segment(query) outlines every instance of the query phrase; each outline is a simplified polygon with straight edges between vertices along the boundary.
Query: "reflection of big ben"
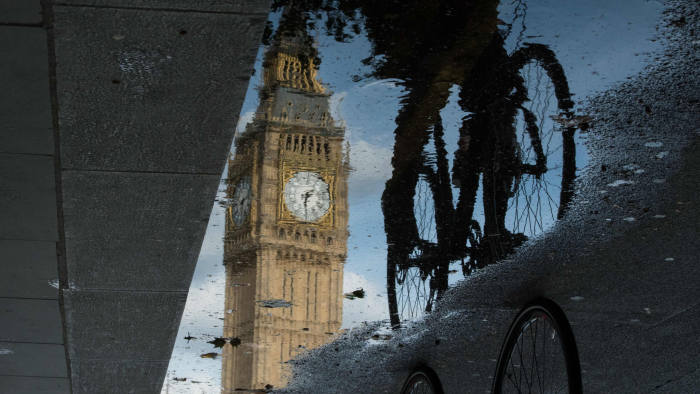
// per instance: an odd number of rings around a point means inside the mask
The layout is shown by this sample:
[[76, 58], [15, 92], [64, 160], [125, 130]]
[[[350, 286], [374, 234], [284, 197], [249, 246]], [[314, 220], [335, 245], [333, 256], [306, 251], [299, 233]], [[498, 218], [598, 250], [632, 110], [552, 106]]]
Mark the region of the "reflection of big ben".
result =
[[224, 337], [240, 338], [241, 345], [224, 347], [222, 371], [222, 392], [232, 392], [237, 389], [252, 390], [268, 387], [283, 387], [287, 382], [288, 369], [285, 363], [303, 350], [317, 347], [329, 341], [340, 328], [342, 315], [342, 281], [347, 235], [347, 192], [345, 162], [342, 150], [343, 128], [334, 127], [328, 111], [328, 94], [317, 80], [312, 58], [308, 56], [308, 39], [301, 35], [283, 37], [266, 55], [261, 101], [254, 120], [236, 141], [236, 155], [229, 163], [229, 196], [231, 203], [227, 211], [225, 248], [226, 278], [226, 296]]

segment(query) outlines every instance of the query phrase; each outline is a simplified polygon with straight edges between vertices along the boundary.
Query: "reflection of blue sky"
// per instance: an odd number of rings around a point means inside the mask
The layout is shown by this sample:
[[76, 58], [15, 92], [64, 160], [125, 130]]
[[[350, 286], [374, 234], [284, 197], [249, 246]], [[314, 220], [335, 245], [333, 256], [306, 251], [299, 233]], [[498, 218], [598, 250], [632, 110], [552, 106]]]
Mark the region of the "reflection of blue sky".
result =
[[[319, 71], [321, 79], [334, 93], [332, 104], [334, 119], [345, 124], [352, 171], [349, 177], [349, 224], [348, 255], [345, 267], [344, 291], [351, 291], [362, 286], [367, 292], [366, 299], [346, 300], [343, 306], [343, 327], [354, 326], [365, 320], [376, 320], [388, 317], [386, 294], [386, 244], [380, 198], [386, 181], [391, 175], [391, 158], [394, 140], [393, 134], [402, 88], [391, 81], [378, 81], [367, 78], [353, 83], [353, 76], [367, 74], [370, 70], [359, 61], [370, 55], [370, 43], [362, 36], [345, 43], [338, 43], [323, 33], [317, 36], [322, 64]], [[649, 40], [655, 37], [655, 24], [660, 14], [661, 5], [658, 1], [542, 0], [529, 2], [525, 22], [524, 41], [546, 44], [555, 52], [565, 71], [576, 102], [636, 74], [645, 66], [646, 54], [660, 49], [658, 44]], [[188, 344], [182, 339], [188, 332], [197, 337], [222, 334], [224, 271], [222, 264], [223, 210], [215, 204], [192, 284], [169, 370], [169, 379], [175, 376], [189, 378], [187, 383], [170, 384], [170, 392], [214, 392], [219, 385], [221, 360], [200, 359], [198, 355], [215, 350], [201, 340]], [[453, 89], [448, 105], [441, 111], [450, 163], [454, 152], [463, 113], [457, 104], [459, 89]], [[258, 103], [257, 87], [261, 84], [261, 50], [241, 113], [243, 123], [251, 119]], [[502, 5], [500, 20], [512, 21], [512, 4], [509, 0]], [[585, 167], [586, 150], [580, 143], [577, 148], [577, 168]], [[516, 25], [507, 41], [507, 47], [512, 49], [520, 31]], [[479, 197], [474, 217], [483, 217], [483, 209]], [[199, 386], [188, 382], [193, 379], [208, 382]], [[451, 275], [450, 284], [459, 279], [459, 275]], [[551, 128], [551, 121], [547, 119], [544, 129]]]
[[[351, 165], [357, 170], [350, 178], [350, 234], [348, 256], [345, 271], [362, 275], [377, 286], [385, 286], [385, 267], [386, 249], [380, 200], [385, 180], [389, 178], [391, 169], [381, 169], [381, 179], [369, 175], [379, 161], [390, 162], [394, 123], [402, 90], [390, 81], [363, 80], [353, 83], [352, 76], [367, 73], [359, 61], [370, 55], [370, 46], [363, 36], [348, 43], [340, 44], [320, 34], [320, 54], [323, 62], [319, 73], [321, 77], [342, 100], [334, 115], [345, 122], [351, 153]], [[634, 2], [576, 1], [556, 1], [528, 2], [523, 41], [547, 44], [555, 52], [565, 71], [575, 103], [642, 70], [646, 54], [657, 49], [658, 45], [651, 41], [655, 34], [654, 26], [662, 7], [657, 1]], [[463, 113], [457, 103], [458, 89], [453, 89], [449, 102], [441, 112], [445, 129], [445, 140], [451, 166]], [[550, 145], [549, 166], [555, 168], [546, 175], [540, 184], [548, 186], [554, 205], [558, 204], [561, 175], [561, 135], [554, 132]], [[544, 211], [535, 229], [524, 229], [525, 235], [538, 235], [540, 226], [545, 230], [552, 225], [557, 212], [550, 213], [549, 200], [543, 192], [539, 209], [534, 201], [532, 210]], [[582, 169], [587, 163], [586, 151], [581, 143], [581, 135], [577, 133], [577, 168]], [[511, 1], [501, 7], [501, 20], [512, 21]], [[479, 190], [474, 216], [483, 224], [483, 207]], [[513, 48], [521, 29], [515, 26], [506, 47]], [[554, 126], [550, 118], [545, 116], [542, 130], [551, 130]], [[510, 210], [505, 221], [510, 224], [514, 222], [514, 210]], [[529, 189], [539, 186], [530, 181], [524, 188]], [[367, 155], [353, 154], [354, 149], [366, 151]], [[457, 274], [450, 279], [451, 284], [460, 278]], [[526, 197], [522, 196], [518, 200], [521, 208]], [[557, 111], [549, 111], [547, 115], [554, 115]]]

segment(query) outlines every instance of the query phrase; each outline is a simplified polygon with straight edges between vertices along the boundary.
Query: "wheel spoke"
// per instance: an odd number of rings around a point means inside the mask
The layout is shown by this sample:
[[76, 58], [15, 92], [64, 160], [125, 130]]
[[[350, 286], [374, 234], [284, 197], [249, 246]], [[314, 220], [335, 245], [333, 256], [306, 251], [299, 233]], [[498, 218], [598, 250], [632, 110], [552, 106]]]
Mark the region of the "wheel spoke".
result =
[[500, 360], [497, 379], [500, 394], [508, 392], [527, 393], [547, 393], [568, 392], [569, 388], [567, 366], [567, 356], [560, 338], [559, 328], [554, 319], [549, 313], [537, 308], [524, 312], [516, 321], [515, 326], [511, 329], [510, 336], [506, 341], [506, 347], [502, 356], [508, 358]]

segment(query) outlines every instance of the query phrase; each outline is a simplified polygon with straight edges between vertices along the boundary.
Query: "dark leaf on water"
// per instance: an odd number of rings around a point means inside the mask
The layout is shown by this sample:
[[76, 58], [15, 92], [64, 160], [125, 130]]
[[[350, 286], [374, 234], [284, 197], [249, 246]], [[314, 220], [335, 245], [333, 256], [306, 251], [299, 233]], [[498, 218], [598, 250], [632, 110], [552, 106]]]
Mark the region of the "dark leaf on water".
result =
[[206, 353], [199, 356], [202, 358], [208, 358], [215, 359], [217, 358], [219, 354], [214, 352], [210, 353]]
[[211, 341], [206, 342], [212, 344], [213, 344], [215, 348], [223, 348], [223, 347], [227, 342], [225, 338], [218, 337]]
[[364, 289], [360, 288], [349, 293], [346, 293], [344, 294], [345, 298], [352, 300], [356, 298], [363, 298], [365, 297], [365, 293]]
[[231, 346], [235, 347], [241, 344], [241, 340], [237, 337], [233, 337], [235, 338], [230, 338], [229, 342]]

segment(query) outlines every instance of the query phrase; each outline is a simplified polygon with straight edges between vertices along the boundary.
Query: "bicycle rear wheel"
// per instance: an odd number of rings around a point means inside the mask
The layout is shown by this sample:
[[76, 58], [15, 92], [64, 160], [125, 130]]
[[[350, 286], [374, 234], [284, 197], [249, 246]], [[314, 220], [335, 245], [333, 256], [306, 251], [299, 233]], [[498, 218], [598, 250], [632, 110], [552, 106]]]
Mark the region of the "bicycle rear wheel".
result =
[[437, 114], [431, 135], [421, 152], [414, 190], [411, 217], [410, 221], [415, 225], [416, 235], [408, 247], [400, 248], [390, 247], [391, 255], [388, 262], [387, 283], [391, 323], [395, 326], [402, 322], [419, 318], [432, 310], [435, 303], [447, 287], [447, 278], [450, 261], [450, 229], [454, 211], [450, 185], [440, 117]]
[[392, 326], [396, 326], [403, 322], [416, 319], [431, 311], [438, 295], [436, 287], [436, 262], [432, 255], [437, 248], [435, 236], [436, 227], [433, 197], [429, 184], [424, 177], [420, 177], [416, 185], [414, 200], [414, 215], [419, 238], [410, 249], [396, 250], [390, 247], [387, 277], [389, 296], [389, 309]]
[[443, 392], [438, 378], [433, 371], [425, 368], [421, 368], [411, 374], [404, 385], [401, 394], [442, 394]]
[[540, 300], [524, 309], [515, 320], [508, 333], [498, 361], [494, 384], [494, 393], [500, 394], [515, 393], [566, 393], [577, 394], [582, 392], [582, 386], [578, 353], [571, 328], [559, 306], [548, 300]]

